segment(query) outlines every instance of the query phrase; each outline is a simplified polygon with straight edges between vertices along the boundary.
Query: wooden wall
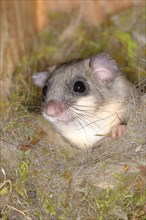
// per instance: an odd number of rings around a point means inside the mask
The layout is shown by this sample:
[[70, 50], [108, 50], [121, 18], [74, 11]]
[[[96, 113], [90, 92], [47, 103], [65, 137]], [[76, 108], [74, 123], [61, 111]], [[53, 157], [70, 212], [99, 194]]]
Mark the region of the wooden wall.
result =
[[145, 3], [143, 0], [97, 0], [99, 1], [93, 0], [0, 0], [0, 44], [1, 48], [0, 59], [0, 91], [2, 97], [7, 97], [9, 94], [9, 89], [11, 85], [12, 74], [19, 62], [23, 55], [27, 53], [28, 49], [31, 48], [37, 31], [41, 31], [47, 23], [49, 25], [48, 17], [48, 13], [56, 11], [62, 11], [69, 12], [75, 9], [79, 13], [81, 17], [91, 24], [97, 24], [101, 23], [107, 14], [113, 13], [120, 9], [124, 9], [133, 5]]
[[75, 10], [80, 13], [81, 13], [82, 18], [84, 19], [91, 24], [97, 25], [98, 24], [102, 22], [105, 17], [106, 16], [115, 12], [119, 10], [127, 8], [131, 6], [139, 5], [140, 4], [144, 4], [144, 0], [44, 0], [46, 1], [40, 0], [36, 0], [37, 6], [38, 26], [41, 29], [47, 21], [47, 17], [45, 16], [47, 12], [62, 11], [69, 12], [73, 10]]
[[1, 49], [0, 58], [0, 88], [1, 96], [6, 98], [9, 94], [9, 89], [11, 85], [11, 80], [13, 71], [14, 71], [16, 66], [19, 65], [19, 62], [23, 54], [27, 53], [28, 50], [31, 45], [32, 40], [37, 28], [36, 19], [36, 8], [35, 1], [17, 0], [0, 0], [0, 47], [1, 45], [0, 51]]

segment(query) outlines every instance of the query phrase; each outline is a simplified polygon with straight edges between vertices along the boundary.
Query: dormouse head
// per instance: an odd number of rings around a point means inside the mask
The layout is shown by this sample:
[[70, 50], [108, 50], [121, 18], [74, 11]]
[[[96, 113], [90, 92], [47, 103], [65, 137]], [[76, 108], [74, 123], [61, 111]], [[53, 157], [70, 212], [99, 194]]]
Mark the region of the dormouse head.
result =
[[63, 64], [56, 66], [50, 67], [44, 72], [35, 73], [32, 77], [33, 83], [42, 89], [42, 99], [43, 113], [47, 116], [49, 120], [54, 120], [67, 121], [74, 120], [77, 114], [69, 114], [73, 109], [84, 110], [90, 107], [93, 111], [104, 102], [105, 99], [109, 92], [109, 84], [111, 88], [111, 86], [114, 82], [116, 78], [119, 74], [118, 68], [116, 63], [109, 55], [105, 53], [100, 53], [102, 54], [97, 54], [88, 59], [84, 59], [76, 60]]

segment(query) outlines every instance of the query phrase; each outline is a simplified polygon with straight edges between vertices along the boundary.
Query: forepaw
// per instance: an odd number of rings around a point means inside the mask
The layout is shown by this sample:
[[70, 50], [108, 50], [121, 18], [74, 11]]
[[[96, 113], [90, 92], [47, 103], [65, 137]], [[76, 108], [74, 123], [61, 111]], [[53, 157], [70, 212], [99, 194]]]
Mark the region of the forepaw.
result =
[[125, 136], [126, 130], [126, 125], [120, 125], [122, 124], [118, 125], [112, 128], [111, 133], [112, 138], [115, 139], [122, 137], [124, 134]]

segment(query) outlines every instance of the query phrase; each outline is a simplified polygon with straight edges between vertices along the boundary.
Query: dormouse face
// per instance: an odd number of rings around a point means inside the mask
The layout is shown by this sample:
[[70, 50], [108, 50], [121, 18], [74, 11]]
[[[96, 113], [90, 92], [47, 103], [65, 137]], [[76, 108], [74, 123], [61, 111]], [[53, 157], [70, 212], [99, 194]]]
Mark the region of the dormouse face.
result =
[[[100, 115], [101, 107], [104, 103], [107, 96], [110, 96], [112, 85], [119, 74], [117, 66], [114, 60], [111, 59], [109, 55], [105, 54], [98, 54], [88, 59], [82, 60], [77, 60], [53, 67], [49, 68], [48, 71], [34, 74], [32, 78], [35, 85], [36, 85], [42, 88], [42, 110], [44, 117], [52, 123], [64, 136], [68, 136], [70, 140], [70, 133], [75, 134], [76, 129], [82, 130], [83, 134], [82, 136], [86, 136], [85, 133], [90, 133], [91, 136], [93, 136], [96, 130], [102, 129], [100, 124], [103, 123], [103, 119]], [[102, 117], [110, 118], [113, 113], [110, 112]], [[110, 124], [115, 118], [111, 118]], [[97, 111], [99, 112], [98, 117], [97, 116]], [[107, 126], [105, 122], [103, 126]], [[89, 128], [89, 130], [85, 132], [86, 129]], [[105, 111], [108, 112], [108, 109]], [[84, 139], [83, 137], [80, 139]]]
[[[43, 111], [48, 117], [52, 117], [53, 120], [57, 119], [66, 111], [76, 105], [79, 109], [87, 108], [86, 105], [88, 102], [88, 106], [92, 106], [92, 110], [102, 103], [104, 100], [104, 91], [106, 91], [106, 85], [114, 80], [117, 74], [117, 66], [115, 62], [106, 54], [102, 54], [93, 56], [89, 59], [73, 61], [65, 64], [54, 67], [45, 72], [38, 73], [33, 75], [33, 79], [34, 83], [42, 88], [42, 101]], [[73, 116], [69, 118], [68, 114], [68, 120], [73, 120]]]
[[47, 102], [52, 99], [57, 101], [60, 102], [65, 102], [69, 104], [76, 102], [76, 100], [80, 98], [80, 97], [84, 97], [89, 95], [91, 91], [91, 87], [90, 82], [87, 78], [88, 78], [87, 75], [89, 75], [89, 70], [86, 70], [82, 64], [83, 63], [77, 64], [77, 63], [72, 66], [63, 66], [59, 67], [52, 72], [49, 77], [46, 81], [42, 89], [42, 100], [43, 102]]

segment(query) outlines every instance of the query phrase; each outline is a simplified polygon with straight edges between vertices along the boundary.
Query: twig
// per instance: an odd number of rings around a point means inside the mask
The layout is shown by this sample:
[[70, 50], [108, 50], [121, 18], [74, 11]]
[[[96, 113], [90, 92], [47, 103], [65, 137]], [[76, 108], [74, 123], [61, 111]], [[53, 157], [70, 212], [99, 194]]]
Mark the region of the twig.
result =
[[12, 206], [8, 205], [7, 204], [8, 207], [18, 212], [24, 216], [27, 220], [31, 220], [33, 219], [28, 216], [26, 216], [25, 212], [29, 211], [28, 210], [24, 211], [22, 211]]

